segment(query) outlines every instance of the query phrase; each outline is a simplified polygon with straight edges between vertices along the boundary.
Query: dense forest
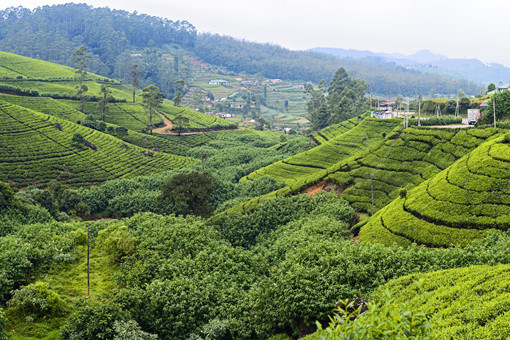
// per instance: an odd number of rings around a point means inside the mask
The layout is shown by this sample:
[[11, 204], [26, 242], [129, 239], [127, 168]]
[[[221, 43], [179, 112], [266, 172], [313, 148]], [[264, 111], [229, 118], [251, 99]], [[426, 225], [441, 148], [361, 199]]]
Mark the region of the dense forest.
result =
[[96, 8], [83, 4], [67, 4], [40, 7], [32, 11], [23, 7], [9, 8], [0, 12], [0, 50], [55, 62], [70, 66], [69, 57], [78, 46], [83, 45], [92, 52], [93, 58], [90, 63], [90, 71], [103, 75], [129, 81], [128, 65], [136, 63], [143, 65], [144, 84], [154, 83], [168, 95], [173, 95], [176, 90], [172, 83], [179, 78], [190, 82], [191, 75], [182, 58], [182, 54], [191, 54], [211, 64], [224, 67], [230, 72], [252, 74], [260, 73], [267, 78], [317, 82], [323, 79], [329, 82], [339, 67], [343, 67], [353, 76], [366, 81], [373, 93], [384, 95], [389, 93], [410, 96], [420, 94], [452, 94], [461, 88], [468, 94], [480, 94], [480, 86], [466, 80], [450, 79], [406, 69], [395, 64], [376, 60], [358, 61], [338, 58], [318, 53], [289, 50], [273, 44], [262, 44], [209, 33], [198, 34], [194, 26], [186, 21], [176, 21], [106, 8]]

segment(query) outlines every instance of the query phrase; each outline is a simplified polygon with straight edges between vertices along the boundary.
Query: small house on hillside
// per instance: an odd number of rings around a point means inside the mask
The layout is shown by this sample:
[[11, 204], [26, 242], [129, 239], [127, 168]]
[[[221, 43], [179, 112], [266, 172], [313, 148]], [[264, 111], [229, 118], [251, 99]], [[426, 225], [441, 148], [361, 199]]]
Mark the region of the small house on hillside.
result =
[[209, 84], [216, 85], [228, 85], [228, 81], [227, 80], [219, 79], [213, 79], [215, 80], [211, 80], [210, 79]]
[[493, 94], [502, 92], [506, 90], [510, 90], [510, 83], [503, 84], [499, 83], [501, 84], [497, 85], [495, 90], [486, 93], [489, 95], [491, 95]]
[[385, 119], [389, 119], [393, 118], [393, 113], [390, 111], [383, 111], [379, 110], [377, 111], [372, 111], [371, 113], [371, 117], [374, 118]]
[[230, 104], [231, 108], [236, 108], [240, 109], [245, 108], [243, 107], [247, 104], [243, 102], [234, 102]]

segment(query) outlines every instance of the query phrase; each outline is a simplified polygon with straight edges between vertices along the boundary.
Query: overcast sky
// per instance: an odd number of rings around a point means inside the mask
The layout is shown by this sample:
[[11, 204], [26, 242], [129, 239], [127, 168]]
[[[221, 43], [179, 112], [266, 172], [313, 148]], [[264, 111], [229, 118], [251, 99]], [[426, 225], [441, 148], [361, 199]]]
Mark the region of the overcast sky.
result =
[[[109, 7], [164, 17], [173, 20], [187, 20], [195, 26], [199, 32], [219, 33], [258, 42], [272, 42], [291, 49], [306, 49], [316, 47], [334, 47], [382, 52], [411, 54], [419, 50], [426, 49], [453, 58], [477, 58], [485, 62], [498, 62], [510, 66], [510, 45], [508, 36], [510, 7], [510, 1], [505, 0], [314, 0], [128, 0], [81, 0], [95, 7]], [[43, 5], [70, 2], [50, 0], [1, 0], [0, 9], [12, 6], [23, 6], [31, 9]]]

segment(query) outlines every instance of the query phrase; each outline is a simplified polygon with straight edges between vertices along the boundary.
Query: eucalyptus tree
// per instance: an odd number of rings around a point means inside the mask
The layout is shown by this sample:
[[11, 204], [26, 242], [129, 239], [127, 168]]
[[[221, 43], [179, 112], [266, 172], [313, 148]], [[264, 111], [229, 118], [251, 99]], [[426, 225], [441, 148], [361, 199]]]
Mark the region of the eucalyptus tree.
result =
[[159, 90], [159, 88], [153, 85], [149, 85], [143, 89], [142, 98], [143, 96], [143, 101], [147, 110], [149, 114], [149, 123], [147, 129], [151, 135], [152, 133], [152, 115], [153, 111], [156, 111], [163, 101], [164, 97], [165, 97], [163, 93]]

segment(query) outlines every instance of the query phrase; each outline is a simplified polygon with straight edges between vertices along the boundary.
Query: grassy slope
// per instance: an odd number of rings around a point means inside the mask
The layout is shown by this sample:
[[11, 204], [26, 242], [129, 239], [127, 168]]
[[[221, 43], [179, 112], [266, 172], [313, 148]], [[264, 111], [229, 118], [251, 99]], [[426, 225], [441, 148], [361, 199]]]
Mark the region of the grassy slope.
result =
[[[110, 179], [165, 171], [165, 170], [187, 166], [193, 163], [193, 159], [156, 152], [152, 158], [143, 155], [144, 149], [130, 144], [127, 149], [123, 148], [124, 142], [112, 136], [63, 120], [4, 102], [0, 102], [0, 114], [2, 122], [1, 131], [0, 166], [1, 180], [14, 182], [17, 186], [36, 185], [44, 185], [55, 179], [74, 185], [81, 185], [100, 182]], [[97, 147], [96, 151], [84, 146], [75, 146], [71, 140], [75, 132], [79, 133]], [[64, 173], [64, 164], [69, 168], [71, 175]], [[58, 131], [55, 122], [61, 123], [62, 131]]]
[[[76, 95], [76, 87], [79, 83], [74, 80], [75, 74], [72, 68], [35, 59], [24, 57], [9, 53], [0, 52], [0, 82], [26, 89], [36, 90], [42, 93], [65, 95]], [[106, 116], [108, 122], [138, 131], [146, 127], [149, 119], [147, 113], [143, 107], [141, 98], [138, 99], [136, 104], [129, 103], [132, 99], [131, 86], [110, 81], [107, 85], [111, 87], [113, 97], [117, 99], [126, 99], [128, 103], [109, 104], [110, 114]], [[188, 117], [192, 128], [206, 129], [221, 126], [231, 126], [232, 124], [222, 119], [210, 116], [183, 107], [175, 108], [169, 101], [165, 101], [161, 111], [171, 119], [177, 115], [182, 115]], [[90, 73], [84, 83], [88, 87], [87, 96], [99, 96], [101, 86], [107, 78]], [[85, 112], [91, 114], [98, 114], [97, 103], [88, 103]], [[63, 101], [76, 110], [81, 105], [76, 101]], [[153, 115], [153, 125], [164, 123], [159, 115]], [[19, 75], [23, 79], [16, 79]]]
[[[75, 74], [73, 68], [35, 59], [29, 58], [6, 52], [0, 52], [0, 77], [14, 77], [21, 76], [25, 78], [36, 78], [40, 79], [49, 78], [74, 78]], [[102, 77], [96, 76], [99, 78], [104, 78]]]
[[362, 240], [379, 242], [387, 244], [393, 243], [408, 244], [412, 242], [433, 246], [465, 245], [473, 239], [481, 237], [488, 230], [494, 228], [507, 231], [510, 221], [510, 147], [501, 136], [487, 141], [443, 171], [408, 192], [406, 198], [398, 198], [371, 218], [361, 230], [360, 235]]

